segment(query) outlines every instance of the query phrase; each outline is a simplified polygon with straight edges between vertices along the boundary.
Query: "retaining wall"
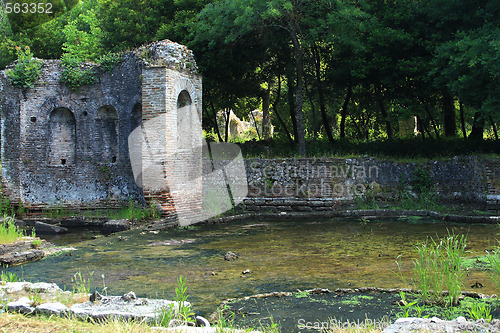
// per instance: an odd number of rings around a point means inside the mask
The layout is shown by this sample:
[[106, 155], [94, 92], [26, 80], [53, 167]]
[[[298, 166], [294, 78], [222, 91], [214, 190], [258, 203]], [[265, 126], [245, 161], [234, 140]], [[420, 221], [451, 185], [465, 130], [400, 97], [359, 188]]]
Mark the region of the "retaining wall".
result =
[[244, 202], [246, 209], [250, 211], [280, 212], [295, 211], [327, 211], [350, 205], [358, 199], [366, 197], [388, 201], [396, 199], [397, 194], [403, 192], [416, 196], [416, 185], [426, 181], [418, 175], [427, 175], [429, 183], [434, 185], [438, 195], [444, 201], [476, 205], [481, 209], [488, 209], [498, 213], [500, 201], [500, 160], [486, 160], [476, 157], [457, 157], [447, 160], [420, 162], [397, 162], [371, 158], [349, 159], [330, 158], [308, 159], [249, 159], [245, 161], [249, 190]]

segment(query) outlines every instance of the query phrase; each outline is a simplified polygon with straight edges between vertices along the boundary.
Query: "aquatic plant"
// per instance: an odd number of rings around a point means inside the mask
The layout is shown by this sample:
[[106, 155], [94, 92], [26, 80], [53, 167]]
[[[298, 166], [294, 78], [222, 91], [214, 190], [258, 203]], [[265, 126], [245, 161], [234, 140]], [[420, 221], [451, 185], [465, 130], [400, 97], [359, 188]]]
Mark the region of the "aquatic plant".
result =
[[71, 280], [73, 284], [73, 292], [76, 293], [84, 294], [88, 294], [90, 293], [91, 285], [93, 280], [93, 276], [94, 272], [88, 272], [89, 278], [84, 278], [86, 277], [82, 275], [81, 271], [77, 271]]
[[495, 284], [500, 293], [500, 246], [498, 245], [497, 245], [494, 250], [490, 251], [487, 252], [487, 261], [489, 262], [490, 266], [489, 276]]
[[[179, 276], [177, 280], [177, 286], [175, 289], [175, 294], [174, 301], [177, 303], [171, 303], [169, 307], [162, 309], [159, 318], [159, 324], [167, 328], [172, 320], [178, 320], [183, 323], [194, 322], [194, 313], [191, 308], [191, 305], [187, 302], [188, 298], [187, 292], [186, 279], [181, 276]], [[174, 305], [177, 304], [177, 307]]]
[[487, 303], [483, 301], [484, 302], [473, 302], [468, 310], [468, 312], [472, 319], [475, 320], [483, 319], [490, 323], [491, 319], [492, 321], [491, 308]]
[[449, 235], [437, 241], [432, 238], [424, 243], [416, 245], [418, 256], [414, 261], [414, 267], [413, 271], [415, 284], [420, 290], [420, 296], [423, 301], [451, 306], [457, 306], [459, 301], [463, 287], [463, 278], [465, 273], [462, 268], [462, 264], [465, 253], [466, 243], [466, 235]]
[[19, 230], [17, 226], [16, 226], [13, 218], [8, 216], [4, 215], [3, 219], [0, 223], [0, 244], [5, 244], [12, 243], [25, 236], [24, 235], [23, 232]]
[[12, 272], [7, 272], [2, 271], [0, 274], [0, 280], [6, 282], [17, 282], [18, 280], [18, 278], [16, 274]]

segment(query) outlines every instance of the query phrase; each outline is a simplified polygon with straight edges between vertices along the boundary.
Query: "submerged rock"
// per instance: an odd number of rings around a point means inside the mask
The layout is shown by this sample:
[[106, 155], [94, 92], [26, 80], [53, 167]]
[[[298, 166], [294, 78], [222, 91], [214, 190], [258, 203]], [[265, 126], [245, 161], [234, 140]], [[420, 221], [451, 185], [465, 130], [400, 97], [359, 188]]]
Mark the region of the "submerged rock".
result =
[[187, 239], [177, 240], [172, 239], [168, 240], [156, 242], [153, 242], [148, 245], [151, 246], [175, 246], [179, 245], [186, 244], [194, 243], [196, 241], [193, 239]]
[[239, 257], [238, 256], [236, 253], [232, 252], [227, 252], [224, 256], [224, 258], [226, 261], [235, 260]]
[[55, 225], [37, 221], [34, 226], [37, 234], [63, 234], [68, 232], [67, 228]]
[[121, 220], [111, 220], [103, 224], [102, 228], [102, 232], [106, 234], [109, 234], [128, 230], [131, 228], [131, 224], [129, 220], [123, 219]]

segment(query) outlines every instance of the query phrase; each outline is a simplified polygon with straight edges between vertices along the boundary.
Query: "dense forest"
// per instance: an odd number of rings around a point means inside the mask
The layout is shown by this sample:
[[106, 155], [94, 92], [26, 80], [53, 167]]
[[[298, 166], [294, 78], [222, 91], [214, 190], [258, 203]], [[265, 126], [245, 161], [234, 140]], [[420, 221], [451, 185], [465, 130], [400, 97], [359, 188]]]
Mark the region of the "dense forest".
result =
[[[3, 3], [0, 18], [0, 68], [4, 68], [18, 57], [59, 58], [71, 69], [81, 62], [105, 62], [128, 50], [155, 40], [168, 39], [187, 45], [194, 53], [204, 79], [203, 124], [207, 136], [224, 141], [228, 141], [227, 132], [216, 126], [218, 114], [222, 113], [228, 124], [230, 111], [243, 118], [253, 109], [262, 109], [264, 125], [259, 135], [262, 139], [289, 142], [303, 157], [306, 153], [306, 142], [316, 140], [330, 145], [343, 140], [375, 141], [396, 139], [408, 135], [401, 127], [405, 120], [416, 120], [418, 137], [423, 140], [445, 141], [449, 138], [497, 139], [500, 122], [500, 0], [452, 0], [197, 0], [24, 0]], [[26, 3], [44, 4], [36, 13], [22, 7]], [[270, 123], [275, 127], [274, 138], [270, 138]], [[77, 79], [85, 80], [85, 73], [77, 73]]]

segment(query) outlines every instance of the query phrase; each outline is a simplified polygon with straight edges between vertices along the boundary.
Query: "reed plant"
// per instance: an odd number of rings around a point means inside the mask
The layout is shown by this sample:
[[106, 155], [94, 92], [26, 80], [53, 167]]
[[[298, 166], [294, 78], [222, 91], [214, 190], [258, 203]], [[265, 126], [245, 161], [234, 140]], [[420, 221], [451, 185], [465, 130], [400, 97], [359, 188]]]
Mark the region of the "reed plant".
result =
[[420, 290], [420, 296], [422, 301], [436, 304], [441, 304], [447, 306], [457, 306], [462, 292], [465, 272], [462, 268], [463, 261], [466, 250], [466, 235], [450, 235], [438, 240], [431, 238], [425, 242], [416, 246], [418, 256], [414, 261], [414, 267], [413, 271], [415, 284]]
[[23, 237], [24, 237], [24, 233], [20, 230], [18, 228], [15, 224], [15, 222], [13, 218], [5, 215], [0, 223], [0, 244], [5, 244], [12, 243], [18, 240]]

